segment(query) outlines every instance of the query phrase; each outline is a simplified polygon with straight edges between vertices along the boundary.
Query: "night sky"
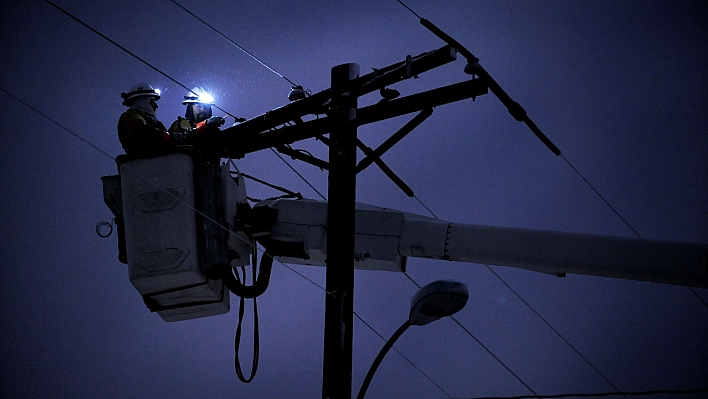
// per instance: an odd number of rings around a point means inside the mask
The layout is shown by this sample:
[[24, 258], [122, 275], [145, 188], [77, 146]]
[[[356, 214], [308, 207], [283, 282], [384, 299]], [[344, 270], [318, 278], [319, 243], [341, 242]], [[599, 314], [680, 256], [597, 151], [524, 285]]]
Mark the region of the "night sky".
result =
[[[321, 396], [324, 291], [277, 262], [268, 291], [258, 301], [260, 324], [260, 365], [254, 382], [243, 385], [234, 374], [233, 357], [238, 301], [232, 296], [232, 311], [224, 315], [169, 324], [148, 311], [117, 257], [116, 237], [98, 238], [94, 225], [113, 216], [103, 202], [100, 176], [117, 173], [114, 157], [122, 153], [115, 126], [122, 111], [120, 93], [142, 80], [162, 90], [157, 117], [167, 125], [183, 114], [184, 89], [41, 0], [2, 2], [0, 97], [4, 117], [0, 150], [0, 247], [2, 307], [0, 311], [0, 398], [315, 398]], [[406, 1], [411, 8], [461, 42], [582, 173], [643, 238], [708, 244], [708, 3], [701, 1]], [[408, 275], [422, 285], [442, 278], [466, 282], [471, 298], [456, 320], [518, 376], [519, 380], [451, 318], [408, 330], [394, 346], [442, 388], [431, 382], [395, 351], [388, 353], [370, 387], [366, 398], [464, 398], [531, 394], [520, 379], [538, 394], [605, 392], [660, 390], [708, 388], [708, 289], [576, 275], [563, 278], [511, 268], [409, 258]], [[631, 237], [635, 234], [560, 157], [556, 157], [521, 123], [515, 121], [492, 94], [436, 108], [433, 115], [382, 158], [440, 218], [454, 222]], [[445, 45], [397, 1], [180, 1], [185, 6], [286, 77], [316, 93], [330, 86], [330, 67], [344, 63], [359, 63], [362, 74]], [[107, 2], [56, 0], [59, 6], [188, 87], [205, 86], [226, 111], [248, 119], [286, 103], [290, 84], [246, 55], [168, 0]], [[402, 273], [356, 271], [355, 312], [386, 339], [407, 319], [409, 302], [417, 287]], [[357, 201], [430, 216], [419, 202], [406, 196], [374, 166], [358, 174]], [[242, 171], [318, 200], [318, 195], [268, 149], [236, 161]], [[391, 87], [406, 95], [466, 80], [462, 56], [457, 61]], [[353, 377], [355, 393], [384, 340], [355, 318]], [[406, 116], [359, 128], [359, 138], [370, 147], [379, 145], [412, 117]], [[312, 165], [289, 161], [319, 192], [327, 193], [327, 174]], [[249, 302], [241, 352], [246, 374], [250, 370], [252, 309]], [[325, 268], [292, 266], [293, 270], [324, 286]], [[326, 159], [327, 148], [311, 139], [294, 145]], [[249, 195], [259, 199], [279, 194], [271, 189], [248, 181]], [[17, 97], [90, 143], [84, 142], [12, 97]], [[376, 93], [360, 98], [359, 106], [375, 103], [381, 98]]]

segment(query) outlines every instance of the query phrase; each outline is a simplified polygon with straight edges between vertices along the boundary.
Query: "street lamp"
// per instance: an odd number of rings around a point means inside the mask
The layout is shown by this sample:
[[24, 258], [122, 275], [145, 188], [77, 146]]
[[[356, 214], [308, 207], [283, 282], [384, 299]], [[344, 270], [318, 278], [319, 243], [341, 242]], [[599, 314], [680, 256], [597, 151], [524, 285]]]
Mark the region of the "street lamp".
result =
[[398, 338], [412, 325], [422, 326], [444, 317], [450, 316], [456, 313], [464, 307], [469, 296], [466, 284], [459, 282], [447, 280], [440, 280], [431, 283], [422, 288], [412, 297], [409, 318], [391, 337], [386, 343], [377, 356], [370, 368], [357, 395], [357, 399], [363, 399], [375, 372], [383, 359]]

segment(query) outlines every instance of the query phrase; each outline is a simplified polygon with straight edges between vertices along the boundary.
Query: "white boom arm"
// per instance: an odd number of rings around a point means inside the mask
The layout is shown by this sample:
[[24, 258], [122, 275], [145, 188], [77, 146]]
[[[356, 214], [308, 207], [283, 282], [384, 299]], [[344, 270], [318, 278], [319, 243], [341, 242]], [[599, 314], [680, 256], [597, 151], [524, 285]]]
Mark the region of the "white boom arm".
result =
[[[700, 287], [708, 287], [708, 245], [535, 230], [460, 224], [399, 211], [357, 203], [356, 214], [355, 265], [357, 269], [405, 271], [406, 257], [416, 257], [474, 263], [516, 267], [560, 276], [571, 273]], [[278, 219], [272, 231], [272, 240], [284, 242], [301, 242], [309, 259], [278, 256], [282, 262], [324, 266], [326, 257], [326, 236], [327, 202], [308, 200], [278, 200], [262, 202], [256, 205], [278, 209]]]

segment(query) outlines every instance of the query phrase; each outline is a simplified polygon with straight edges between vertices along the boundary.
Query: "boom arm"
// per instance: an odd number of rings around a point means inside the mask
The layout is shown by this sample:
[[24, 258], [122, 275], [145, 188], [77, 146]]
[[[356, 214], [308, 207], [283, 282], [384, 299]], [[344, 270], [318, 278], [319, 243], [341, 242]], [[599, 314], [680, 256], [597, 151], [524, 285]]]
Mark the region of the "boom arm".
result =
[[[617, 237], [452, 223], [419, 215], [357, 203], [355, 256], [357, 269], [405, 271], [406, 257], [415, 257], [515, 267], [561, 276], [571, 273], [700, 287], [708, 287], [708, 245]], [[327, 202], [306, 200], [263, 201], [257, 205], [278, 209], [278, 219], [272, 230], [272, 240], [278, 242], [301, 243], [309, 259], [279, 256], [282, 262], [325, 266]]]

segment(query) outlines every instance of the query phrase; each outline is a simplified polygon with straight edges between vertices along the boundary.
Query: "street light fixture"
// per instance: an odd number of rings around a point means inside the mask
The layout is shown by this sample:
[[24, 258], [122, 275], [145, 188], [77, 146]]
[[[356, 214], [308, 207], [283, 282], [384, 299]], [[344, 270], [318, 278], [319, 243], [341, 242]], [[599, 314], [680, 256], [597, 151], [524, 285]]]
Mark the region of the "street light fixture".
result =
[[370, 368], [357, 395], [357, 399], [363, 399], [375, 372], [383, 359], [398, 338], [412, 325], [423, 326], [444, 317], [450, 316], [456, 313], [464, 307], [468, 299], [469, 295], [466, 284], [459, 282], [447, 280], [440, 280], [431, 283], [422, 288], [412, 297], [409, 318], [391, 337], [386, 343], [377, 356]]

